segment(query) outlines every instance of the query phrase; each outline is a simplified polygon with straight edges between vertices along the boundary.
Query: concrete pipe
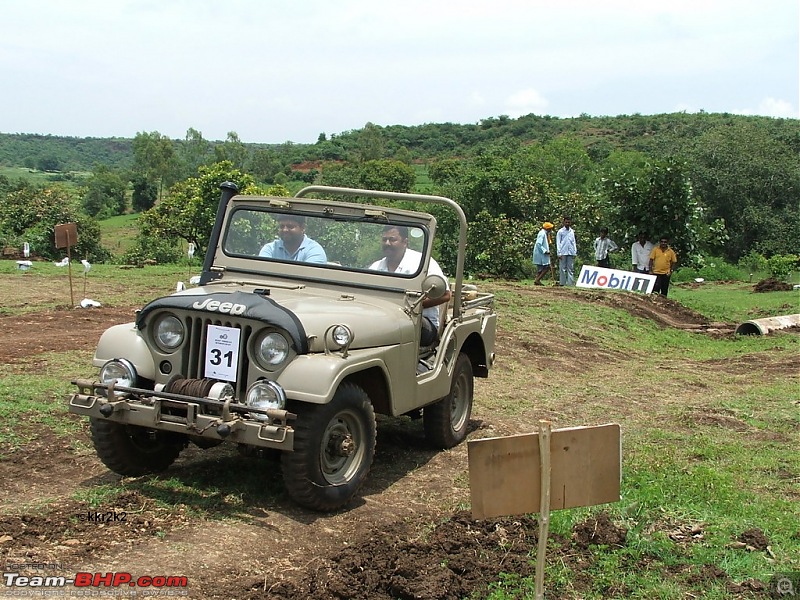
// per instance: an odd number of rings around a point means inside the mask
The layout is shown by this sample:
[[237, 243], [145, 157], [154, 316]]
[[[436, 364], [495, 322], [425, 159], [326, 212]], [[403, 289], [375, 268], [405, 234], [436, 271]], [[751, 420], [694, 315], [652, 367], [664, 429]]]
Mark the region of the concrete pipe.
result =
[[742, 335], [766, 335], [772, 331], [789, 328], [789, 327], [800, 326], [800, 314], [789, 315], [750, 320], [742, 323], [736, 328], [735, 333]]

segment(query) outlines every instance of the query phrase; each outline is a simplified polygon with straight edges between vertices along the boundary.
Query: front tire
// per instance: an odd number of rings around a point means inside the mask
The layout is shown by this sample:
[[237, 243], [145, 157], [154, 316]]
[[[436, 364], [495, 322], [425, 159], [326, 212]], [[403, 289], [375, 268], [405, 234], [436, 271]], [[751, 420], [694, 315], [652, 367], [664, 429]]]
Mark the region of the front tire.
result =
[[90, 423], [91, 436], [97, 455], [109, 469], [123, 476], [137, 476], [165, 470], [176, 460], [181, 451], [186, 445], [186, 441], [168, 433], [148, 429], [140, 426], [126, 425], [103, 419], [91, 418]]
[[284, 452], [281, 458], [284, 481], [289, 494], [296, 503], [313, 510], [331, 511], [342, 507], [354, 497], [366, 479], [374, 457], [376, 444], [376, 423], [374, 409], [367, 394], [357, 385], [346, 383], [340, 386], [330, 403], [323, 405], [295, 403], [289, 410], [297, 414], [294, 429], [294, 452]]
[[466, 436], [473, 402], [474, 386], [472, 365], [468, 355], [459, 352], [453, 373], [450, 391], [447, 396], [433, 404], [425, 407], [423, 411], [423, 421], [426, 439], [435, 446], [442, 449], [452, 448], [462, 442]]

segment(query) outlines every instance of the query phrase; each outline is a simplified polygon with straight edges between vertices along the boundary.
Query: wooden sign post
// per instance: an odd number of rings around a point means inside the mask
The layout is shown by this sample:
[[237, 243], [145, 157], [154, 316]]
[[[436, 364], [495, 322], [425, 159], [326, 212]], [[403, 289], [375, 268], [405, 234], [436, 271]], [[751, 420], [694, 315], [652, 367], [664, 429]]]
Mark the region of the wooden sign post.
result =
[[55, 247], [58, 249], [66, 247], [68, 264], [68, 272], [70, 291], [71, 306], [75, 307], [71, 266], [71, 246], [77, 243], [78, 240], [76, 223], [67, 223], [65, 224], [59, 224], [55, 226]]
[[470, 488], [473, 518], [478, 519], [540, 512], [540, 522], [536, 575], [536, 598], [543, 598], [543, 582], [546, 545], [551, 509], [563, 509], [618, 501], [620, 496], [621, 470], [621, 437], [619, 424], [609, 424], [592, 427], [580, 427], [551, 430], [549, 421], [540, 421], [540, 433], [468, 441]]

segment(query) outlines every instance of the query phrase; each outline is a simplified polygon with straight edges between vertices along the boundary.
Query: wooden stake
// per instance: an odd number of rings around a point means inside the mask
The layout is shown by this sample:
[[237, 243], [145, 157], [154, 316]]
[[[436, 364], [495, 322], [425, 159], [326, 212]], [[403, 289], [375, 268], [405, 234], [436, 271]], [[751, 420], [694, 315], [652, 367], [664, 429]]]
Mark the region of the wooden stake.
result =
[[550, 517], [551, 474], [550, 451], [551, 422], [543, 420], [539, 420], [540, 475], [541, 481], [539, 529], [536, 570], [535, 577], [535, 596], [537, 600], [544, 600], [544, 574], [546, 559], [546, 551]]
[[70, 250], [71, 242], [69, 234], [69, 230], [66, 230], [67, 253], [68, 265], [68, 275], [70, 288], [71, 306], [73, 308], [75, 308], [72, 276], [71, 263], [71, 255]]

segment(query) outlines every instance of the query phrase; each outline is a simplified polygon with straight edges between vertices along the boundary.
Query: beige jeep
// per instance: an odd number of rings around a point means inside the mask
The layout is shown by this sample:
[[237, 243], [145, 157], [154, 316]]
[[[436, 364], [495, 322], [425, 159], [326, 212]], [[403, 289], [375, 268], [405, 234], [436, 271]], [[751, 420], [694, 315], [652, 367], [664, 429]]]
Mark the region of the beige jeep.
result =
[[[466, 437], [473, 400], [473, 376], [487, 377], [494, 358], [496, 316], [491, 295], [462, 284], [467, 224], [459, 205], [444, 197], [312, 186], [289, 198], [236, 195], [234, 184], [225, 184], [198, 286], [154, 300], [138, 311], [135, 322], [111, 327], [101, 337], [92, 363], [100, 369], [97, 381], [77, 380], [78, 391], [69, 398], [69, 411], [90, 417], [93, 443], [103, 463], [118, 474], [134, 476], [166, 469], [190, 441], [205, 449], [226, 441], [236, 443], [245, 454], [262, 448], [280, 450], [284, 482], [292, 499], [308, 508], [327, 511], [343, 507], [358, 491], [370, 471], [376, 447], [376, 413], [393, 417], [422, 414], [426, 438], [439, 449], [455, 446]], [[437, 220], [430, 214], [395, 206], [422, 206], [429, 202], [451, 209], [459, 226], [456, 273], [449, 284], [431, 257]], [[390, 244], [404, 244], [403, 266], [390, 272], [386, 267]], [[436, 328], [434, 341], [420, 345], [424, 325]], [[424, 324], [423, 313], [435, 316]]]

